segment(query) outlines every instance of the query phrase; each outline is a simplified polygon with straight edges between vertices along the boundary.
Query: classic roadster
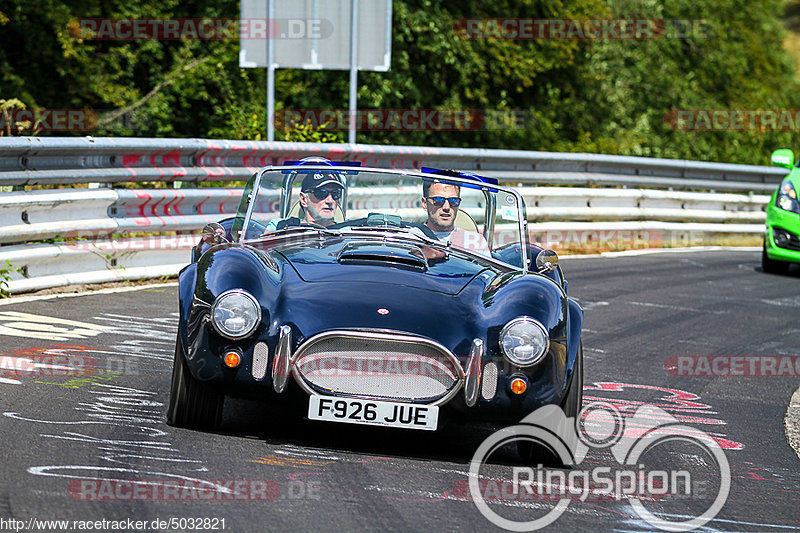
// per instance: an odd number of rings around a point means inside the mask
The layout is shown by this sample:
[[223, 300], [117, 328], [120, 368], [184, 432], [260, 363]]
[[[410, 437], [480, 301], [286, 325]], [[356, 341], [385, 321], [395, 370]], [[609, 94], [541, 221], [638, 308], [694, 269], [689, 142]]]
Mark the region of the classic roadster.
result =
[[418, 171], [370, 168], [318, 159], [260, 169], [246, 184], [236, 217], [208, 225], [189, 265], [181, 271], [179, 281], [180, 318], [167, 419], [171, 425], [208, 430], [219, 424], [225, 396], [302, 404], [302, 413], [313, 420], [429, 430], [438, 429], [446, 420], [516, 422], [540, 406], [553, 403], [575, 418], [582, 401], [583, 359], [581, 343], [582, 309], [567, 294], [567, 284], [555, 253], [528, 242], [524, 201], [518, 192], [493, 180], [462, 172], [425, 169]]

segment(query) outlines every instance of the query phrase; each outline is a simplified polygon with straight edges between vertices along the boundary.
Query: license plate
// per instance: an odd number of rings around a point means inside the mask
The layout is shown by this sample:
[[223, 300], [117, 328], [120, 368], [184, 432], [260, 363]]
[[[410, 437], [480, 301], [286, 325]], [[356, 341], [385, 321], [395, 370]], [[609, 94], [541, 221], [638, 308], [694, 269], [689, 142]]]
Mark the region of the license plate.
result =
[[324, 396], [310, 395], [308, 419], [360, 424], [395, 427], [410, 429], [429, 430], [436, 430], [438, 422], [438, 407], [434, 406], [360, 399], [352, 398], [333, 398]]

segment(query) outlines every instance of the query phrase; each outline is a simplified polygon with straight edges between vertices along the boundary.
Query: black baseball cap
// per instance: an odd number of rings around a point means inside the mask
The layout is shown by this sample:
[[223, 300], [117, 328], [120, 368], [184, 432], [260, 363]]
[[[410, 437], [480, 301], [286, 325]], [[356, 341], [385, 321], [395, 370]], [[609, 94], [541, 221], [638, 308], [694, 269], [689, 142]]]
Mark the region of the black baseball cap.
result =
[[304, 192], [310, 191], [325, 185], [333, 183], [343, 188], [345, 187], [341, 178], [337, 173], [321, 171], [310, 173], [302, 180], [301, 190]]

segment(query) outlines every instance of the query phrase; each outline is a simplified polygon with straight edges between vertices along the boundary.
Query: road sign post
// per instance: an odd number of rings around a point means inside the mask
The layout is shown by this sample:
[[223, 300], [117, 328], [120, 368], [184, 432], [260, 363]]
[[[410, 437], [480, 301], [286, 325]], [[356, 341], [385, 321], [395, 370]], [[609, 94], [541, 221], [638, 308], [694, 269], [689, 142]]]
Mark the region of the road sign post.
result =
[[349, 117], [349, 143], [355, 143], [357, 124], [357, 74], [358, 70], [388, 71], [390, 67], [391, 47], [391, 22], [392, 0], [266, 0], [241, 0], [240, 68], [267, 68], [267, 138], [274, 141], [275, 92], [275, 69], [282, 68], [349, 70], [350, 74]]

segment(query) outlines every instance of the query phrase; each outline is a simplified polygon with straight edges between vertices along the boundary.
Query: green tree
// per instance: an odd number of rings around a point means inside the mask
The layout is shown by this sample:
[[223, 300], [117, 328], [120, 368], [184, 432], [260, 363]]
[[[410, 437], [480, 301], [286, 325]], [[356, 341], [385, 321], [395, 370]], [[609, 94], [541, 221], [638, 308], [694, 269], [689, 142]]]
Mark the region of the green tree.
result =
[[[358, 142], [369, 143], [596, 152], [766, 164], [771, 149], [792, 145], [794, 131], [680, 131], [669, 123], [670, 111], [682, 109], [798, 109], [798, 76], [783, 46], [784, 2], [775, 0], [751, 4], [734, 1], [574, 0], [570, 2], [538, 0], [393, 0], [392, 67], [389, 72], [359, 72], [358, 109], [474, 110], [513, 119], [505, 127], [461, 131], [361, 131]], [[74, 31], [77, 19], [87, 17], [126, 18], [239, 18], [239, 0], [146, 0], [133, 4], [117, 0], [5, 0], [0, 9], [0, 100], [17, 99], [29, 108], [98, 110], [100, 120], [92, 135], [115, 135], [262, 139], [266, 130], [264, 69], [239, 69], [239, 40], [86, 40]], [[459, 20], [496, 18], [581, 19], [642, 19], [699, 23], [691, 32], [640, 40], [466, 38]], [[348, 72], [312, 71], [278, 69], [276, 79], [277, 109], [347, 109]], [[312, 128], [301, 137], [340, 142], [347, 137], [344, 131]], [[279, 137], [296, 139], [299, 132], [279, 130]], [[791, 24], [793, 10], [784, 15]]]

